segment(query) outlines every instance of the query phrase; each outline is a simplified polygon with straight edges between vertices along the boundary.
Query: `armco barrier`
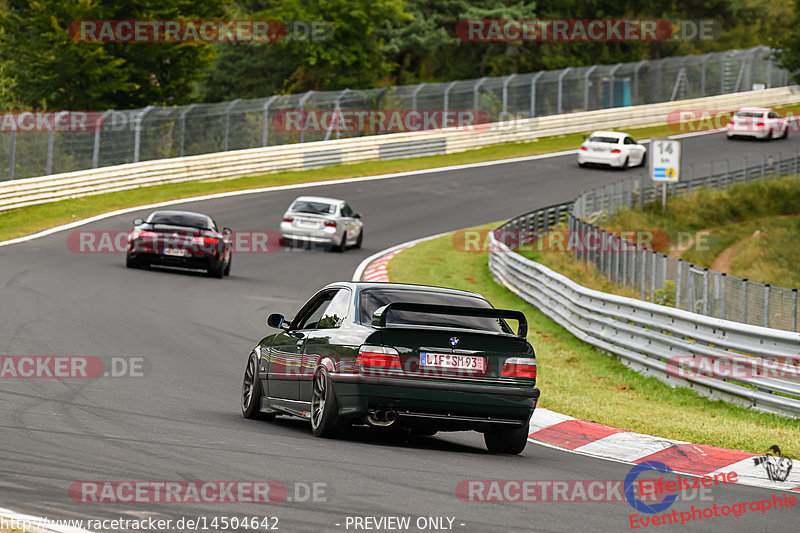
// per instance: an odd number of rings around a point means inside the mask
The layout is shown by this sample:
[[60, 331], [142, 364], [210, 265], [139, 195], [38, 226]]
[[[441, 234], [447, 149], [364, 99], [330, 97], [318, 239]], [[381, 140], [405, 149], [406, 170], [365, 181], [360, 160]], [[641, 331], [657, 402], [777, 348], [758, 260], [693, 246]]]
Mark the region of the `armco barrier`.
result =
[[[771, 366], [786, 374], [800, 374], [797, 361], [800, 356], [800, 334], [703, 316], [686, 311], [589, 289], [511, 250], [492, 233], [490, 237], [489, 269], [496, 280], [539, 309], [581, 340], [616, 356], [629, 367], [673, 385], [686, 386], [714, 399], [721, 399], [766, 411], [800, 418], [800, 381], [759, 376], [714, 378], [680, 370], [688, 367], [674, 364], [677, 356], [690, 367], [694, 360], [733, 362], [748, 360], [769, 361]], [[570, 204], [562, 204], [517, 217], [501, 228], [543, 231], [569, 214]]]
[[191, 180], [216, 180], [289, 170], [300, 170], [344, 163], [451, 153], [502, 143], [531, 141], [543, 137], [589, 131], [597, 129], [642, 127], [666, 125], [669, 113], [680, 110], [717, 109], [734, 109], [745, 106], [779, 106], [800, 102], [800, 94], [795, 87], [754, 91], [665, 103], [559, 115], [479, 126], [472, 130], [453, 129], [383, 135], [277, 146], [136, 163], [40, 177], [0, 182], [0, 211], [74, 197]]

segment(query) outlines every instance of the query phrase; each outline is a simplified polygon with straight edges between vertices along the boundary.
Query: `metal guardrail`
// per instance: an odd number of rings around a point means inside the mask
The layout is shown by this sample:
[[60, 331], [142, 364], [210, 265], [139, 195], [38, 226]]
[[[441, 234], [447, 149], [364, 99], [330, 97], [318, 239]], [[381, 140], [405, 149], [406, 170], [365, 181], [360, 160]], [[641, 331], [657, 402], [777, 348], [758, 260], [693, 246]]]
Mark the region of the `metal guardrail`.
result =
[[[576, 226], [576, 213], [591, 213], [617, 205], [651, 201], [656, 198], [654, 190], [622, 187], [618, 184], [604, 188], [609, 195], [590, 191], [576, 201], [552, 206], [515, 217], [490, 234], [489, 268], [495, 280], [542, 311], [581, 340], [617, 357], [626, 365], [646, 375], [653, 376], [671, 385], [688, 387], [706, 396], [792, 417], [800, 417], [800, 340], [800, 334], [727, 320], [585, 288], [560, 274], [511, 250], [503, 241], [503, 230], [524, 231], [533, 237], [566, 220], [571, 220], [571, 230], [592, 229], [603, 231], [590, 225]], [[698, 371], [704, 361], [720, 362], [732, 367], [743, 364], [770, 365], [777, 372], [738, 376], [733, 374]], [[726, 184], [743, 180], [754, 169], [746, 167], [743, 171], [721, 177], [712, 173], [699, 180], [678, 184], [688, 191], [702, 185]], [[788, 173], [797, 167], [783, 167]], [[787, 164], [783, 159], [776, 167]], [[775, 375], [790, 377], [783, 380]]]
[[800, 94], [793, 88], [778, 88], [674, 102], [608, 109], [530, 119], [494, 123], [471, 129], [451, 129], [381, 135], [276, 146], [151, 161], [72, 172], [56, 175], [0, 182], [0, 211], [74, 197], [162, 184], [194, 180], [219, 180], [280, 171], [313, 169], [329, 165], [453, 153], [502, 143], [530, 141], [550, 136], [584, 132], [598, 129], [647, 127], [667, 124], [669, 115], [675, 111], [691, 109], [733, 109], [744, 106], [785, 105], [800, 102]]
[[[800, 317], [798, 306], [798, 289], [772, 285], [710, 270], [626, 241], [594, 224], [624, 208], [634, 208], [658, 200], [661, 188], [648, 179], [634, 177], [611, 185], [584, 193], [575, 202], [569, 218], [569, 229], [580, 235], [594, 234], [597, 246], [578, 249], [574, 252], [575, 258], [594, 265], [603, 276], [616, 284], [632, 288], [640, 294], [640, 298], [655, 301], [657, 291], [663, 291], [665, 281], [674, 282], [674, 307], [696, 313], [756, 325], [792, 331], [797, 331]], [[760, 157], [754, 165], [745, 158], [701, 165], [689, 165], [686, 170], [687, 180], [669, 186], [670, 196], [681, 195], [705, 187], [721, 190], [732, 185], [783, 176], [794, 175], [800, 173], [800, 152], [783, 154], [776, 158]]]
[[477, 110], [491, 122], [556, 115], [572, 112], [642, 105], [748, 91], [756, 82], [767, 88], [788, 86], [788, 72], [773, 64], [769, 47], [744, 49], [609, 65], [600, 65], [442, 83], [433, 83], [362, 90], [322, 91], [174, 107], [155, 107], [102, 113], [102, 126], [92, 132], [0, 132], [0, 180], [26, 178], [102, 167], [204, 154], [369, 135], [376, 132], [359, 131], [331, 125], [311, 131], [296, 131], [286, 127], [285, 112], [290, 111], [309, 113], [360, 111]]

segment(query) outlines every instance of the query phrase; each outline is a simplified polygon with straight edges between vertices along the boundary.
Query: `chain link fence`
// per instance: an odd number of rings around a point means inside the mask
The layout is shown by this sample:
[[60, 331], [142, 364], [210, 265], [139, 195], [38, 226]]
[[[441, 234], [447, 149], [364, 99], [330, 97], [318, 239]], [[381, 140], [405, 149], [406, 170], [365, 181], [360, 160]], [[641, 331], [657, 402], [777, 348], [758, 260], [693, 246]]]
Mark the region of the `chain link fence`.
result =
[[[585, 193], [576, 200], [569, 216], [569, 229], [584, 240], [574, 253], [576, 258], [595, 265], [604, 277], [618, 285], [630, 287], [639, 293], [640, 298], [709, 316], [760, 326], [798, 332], [798, 289], [773, 286], [700, 267], [625, 240], [619, 235], [602, 230], [597, 224], [604, 218], [624, 208], [633, 208], [660, 200], [661, 186], [644, 177], [635, 177]], [[702, 186], [720, 190], [735, 184], [799, 174], [800, 152], [789, 154], [781, 154], [776, 158], [760, 156], [757, 162], [747, 158], [688, 166], [685, 173], [687, 180], [667, 185], [670, 196], [689, 193]]]
[[770, 88], [788, 85], [788, 73], [773, 64], [769, 47], [747, 49], [612, 65], [602, 65], [442, 83], [429, 83], [364, 90], [348, 90], [271, 96], [267, 98], [174, 107], [152, 107], [123, 111], [104, 111], [90, 132], [16, 131], [0, 128], [0, 180], [18, 179], [143, 161], [303, 142], [317, 141], [381, 133], [380, 128], [350, 128], [336, 120], [317, 128], [292, 128], [287, 125], [287, 112], [307, 113], [326, 111], [338, 112], [353, 111], [478, 111], [478, 123], [664, 102], [750, 90], [757, 84]]

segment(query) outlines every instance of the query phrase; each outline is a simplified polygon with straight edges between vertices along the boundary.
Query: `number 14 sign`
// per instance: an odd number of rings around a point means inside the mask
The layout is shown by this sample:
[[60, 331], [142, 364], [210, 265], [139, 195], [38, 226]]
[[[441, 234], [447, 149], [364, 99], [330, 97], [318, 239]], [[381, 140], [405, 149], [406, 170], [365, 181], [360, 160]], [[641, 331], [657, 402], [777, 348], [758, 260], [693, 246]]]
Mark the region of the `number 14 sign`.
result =
[[681, 163], [681, 145], [679, 140], [674, 140], [658, 138], [651, 141], [650, 160], [650, 172], [652, 180], [658, 182], [678, 182], [680, 177]]

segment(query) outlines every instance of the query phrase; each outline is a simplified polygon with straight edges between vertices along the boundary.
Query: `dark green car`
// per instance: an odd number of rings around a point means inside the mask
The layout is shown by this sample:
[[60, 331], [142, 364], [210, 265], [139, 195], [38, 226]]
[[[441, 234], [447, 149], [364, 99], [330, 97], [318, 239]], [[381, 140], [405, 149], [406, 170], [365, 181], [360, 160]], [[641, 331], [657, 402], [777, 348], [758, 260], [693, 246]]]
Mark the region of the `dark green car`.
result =
[[[527, 322], [522, 312], [496, 309], [479, 294], [457, 290], [407, 284], [338, 282], [324, 287], [309, 300], [290, 323], [280, 314], [271, 314], [266, 322], [281, 331], [261, 340], [249, 356], [243, 382], [242, 411], [246, 418], [271, 419], [280, 414], [310, 419], [313, 435], [322, 437], [340, 434], [354, 423], [379, 427], [398, 426], [415, 434], [432, 435], [439, 431], [478, 431], [484, 433], [487, 448], [492, 452], [518, 454], [526, 447], [529, 423], [540, 394], [535, 386], [536, 364], [534, 350], [526, 340]], [[516, 335], [506, 322], [506, 318], [519, 322]]]

